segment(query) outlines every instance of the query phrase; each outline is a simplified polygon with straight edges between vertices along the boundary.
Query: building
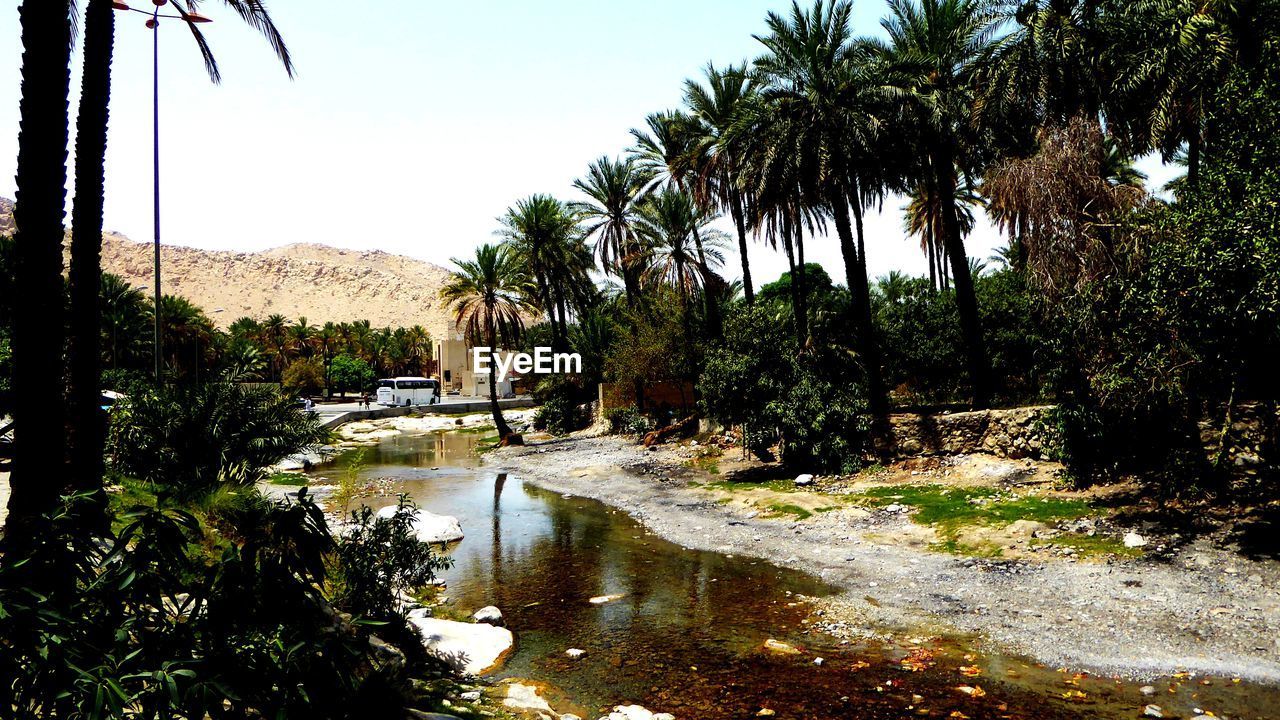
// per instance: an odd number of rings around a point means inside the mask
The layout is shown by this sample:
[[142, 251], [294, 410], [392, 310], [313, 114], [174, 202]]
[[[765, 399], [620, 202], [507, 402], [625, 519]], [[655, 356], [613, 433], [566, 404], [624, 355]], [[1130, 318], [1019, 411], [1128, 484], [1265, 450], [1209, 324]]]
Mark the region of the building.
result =
[[[460, 329], [453, 327], [448, 338], [436, 340], [436, 357], [438, 361], [439, 378], [446, 394], [455, 394], [463, 396], [489, 398], [489, 373], [475, 373], [474, 368], [474, 359], [471, 346], [466, 340], [465, 335]], [[513, 384], [518, 378], [518, 374], [513, 372], [496, 385], [498, 397], [508, 397], [513, 395]], [[508, 351], [498, 350], [495, 355], [503, 355]]]

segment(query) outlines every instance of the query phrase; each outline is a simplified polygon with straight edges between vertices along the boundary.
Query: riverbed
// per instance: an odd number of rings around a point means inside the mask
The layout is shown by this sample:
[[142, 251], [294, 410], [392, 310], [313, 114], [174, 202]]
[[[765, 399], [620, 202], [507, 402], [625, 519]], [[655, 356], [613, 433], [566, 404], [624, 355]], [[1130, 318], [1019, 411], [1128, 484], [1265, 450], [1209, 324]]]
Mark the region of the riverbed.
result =
[[[591, 718], [618, 704], [634, 703], [684, 719], [742, 718], [766, 711], [793, 718], [894, 717], [1133, 718], [1148, 704], [1161, 705], [1167, 718], [1207, 710], [1228, 718], [1269, 718], [1275, 691], [1222, 677], [1167, 677], [1150, 683], [1144, 696], [1141, 684], [1062, 670], [1018, 656], [996, 653], [965, 634], [864, 623], [839, 637], [819, 629], [829, 621], [818, 612], [846, 588], [804, 572], [743, 553], [713, 551], [743, 527], [710, 524], [695, 530], [713, 540], [698, 550], [668, 542], [625, 512], [561, 487], [551, 491], [546, 478], [482, 465], [474, 450], [481, 436], [475, 432], [387, 436], [365, 451], [362, 478], [380, 480], [381, 496], [365, 500], [373, 508], [392, 503], [404, 491], [426, 510], [459, 518], [467, 537], [450, 551], [455, 565], [442, 573], [449, 605], [461, 615], [490, 604], [499, 607], [517, 638], [516, 650], [490, 678], [528, 678], [544, 684], [555, 709]], [[523, 463], [556, 467], [554, 447], [522, 450]], [[596, 483], [634, 481], [636, 477], [590, 478]], [[340, 464], [320, 471], [332, 477], [342, 471]], [[508, 454], [490, 463], [517, 465]], [[586, 651], [576, 660], [565, 655], [570, 648]]]

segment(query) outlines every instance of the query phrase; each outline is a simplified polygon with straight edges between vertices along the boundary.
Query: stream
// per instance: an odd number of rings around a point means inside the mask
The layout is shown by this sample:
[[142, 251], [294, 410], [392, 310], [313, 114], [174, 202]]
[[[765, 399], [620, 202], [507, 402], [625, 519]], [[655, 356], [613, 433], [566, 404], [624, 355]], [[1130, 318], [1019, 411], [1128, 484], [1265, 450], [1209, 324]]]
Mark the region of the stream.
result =
[[[465, 615], [489, 604], [500, 608], [517, 639], [515, 650], [489, 679], [519, 678], [535, 680], [556, 710], [595, 719], [617, 705], [633, 703], [687, 720], [757, 717], [767, 708], [778, 718], [1140, 718], [1147, 704], [1161, 705], [1163, 716], [1189, 718], [1208, 710], [1221, 719], [1280, 718], [1275, 689], [1252, 687], [1224, 678], [1165, 678], [1151, 684], [1155, 694], [1145, 697], [1136, 683], [1065, 672], [1018, 657], [993, 654], [970, 638], [893, 635], [893, 640], [841, 641], [811, 628], [813, 609], [802, 599], [839, 592], [814, 577], [751, 558], [689, 550], [662, 540], [625, 514], [593, 500], [553, 494], [481, 466], [475, 451], [480, 434], [452, 432], [389, 437], [362, 451], [361, 479], [378, 480], [384, 494], [363, 501], [374, 509], [395, 503], [397, 493], [407, 493], [424, 510], [458, 517], [467, 538], [449, 550], [455, 564], [440, 574], [449, 604]], [[771, 638], [802, 650], [797, 654], [770, 653], [762, 647]], [[332, 480], [344, 471], [342, 459], [315, 473]], [[580, 659], [569, 659], [564, 652], [572, 647], [586, 651]], [[618, 599], [593, 605], [589, 599], [617, 595]], [[876, 628], [867, 628], [869, 637], [881, 637]]]

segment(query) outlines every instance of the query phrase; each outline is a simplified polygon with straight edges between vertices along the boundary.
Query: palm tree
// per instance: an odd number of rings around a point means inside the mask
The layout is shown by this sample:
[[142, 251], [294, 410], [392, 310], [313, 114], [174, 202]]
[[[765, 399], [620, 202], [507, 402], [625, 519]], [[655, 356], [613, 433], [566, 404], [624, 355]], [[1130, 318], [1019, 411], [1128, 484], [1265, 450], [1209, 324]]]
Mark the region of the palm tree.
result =
[[498, 219], [501, 226], [498, 232], [511, 246], [534, 280], [534, 303], [546, 313], [551, 326], [553, 346], [560, 352], [567, 348], [568, 310], [582, 294], [580, 288], [591, 283], [590, 275], [591, 263], [590, 254], [584, 245], [576, 214], [555, 198], [538, 194], [519, 201]]
[[[491, 349], [499, 348], [499, 343], [507, 347], [517, 347], [524, 329], [524, 314], [534, 309], [528, 303], [530, 279], [515, 254], [507, 246], [486, 244], [479, 247], [473, 260], [452, 259], [457, 268], [441, 291], [441, 297], [455, 314], [455, 324], [464, 328], [469, 343], [476, 345], [484, 342]], [[500, 440], [508, 443], [512, 432], [504, 418], [498, 401], [495, 370], [488, 373], [491, 410]]]
[[853, 297], [855, 338], [867, 373], [872, 414], [881, 417], [888, 413], [888, 402], [880, 371], [880, 355], [871, 313], [862, 212], [878, 193], [883, 174], [873, 156], [886, 107], [878, 82], [870, 74], [875, 68], [851, 34], [851, 4], [844, 0], [817, 0], [808, 12], [794, 0], [788, 18], [770, 12], [766, 21], [770, 34], [756, 37], [769, 52], [754, 64], [765, 85], [761, 93], [772, 104], [778, 119], [769, 126], [784, 136], [778, 145], [794, 152], [803, 201], [831, 215], [839, 237], [847, 283]]
[[738, 248], [742, 266], [742, 284], [747, 304], [754, 304], [754, 292], [748, 255], [746, 203], [739, 176], [742, 166], [741, 149], [733, 141], [731, 130], [744, 104], [752, 98], [758, 89], [755, 82], [743, 65], [719, 69], [709, 63], [705, 70], [705, 85], [692, 80], [685, 80], [685, 98], [690, 122], [687, 130], [692, 135], [689, 155], [693, 162], [692, 177], [686, 185], [700, 203], [717, 205], [731, 217], [737, 233]]
[[327, 321], [314, 336], [313, 342], [316, 348], [320, 351], [323, 364], [326, 396], [332, 398], [332, 386], [330, 382], [330, 371], [333, 358], [338, 352], [340, 345], [340, 337], [338, 327], [333, 321]]
[[1240, 0], [1136, 0], [1118, 5], [1110, 20], [1109, 63], [1117, 81], [1108, 114], [1109, 128], [1126, 141], [1126, 150], [1132, 153], [1158, 149], [1168, 162], [1185, 145], [1188, 163], [1187, 186], [1196, 188], [1203, 154], [1212, 139], [1207, 137], [1204, 119], [1206, 106], [1229, 72], [1242, 62], [1250, 62], [1265, 41], [1269, 26], [1275, 27], [1263, 17], [1267, 4]]
[[146, 334], [149, 312], [149, 301], [143, 291], [130, 285], [120, 277], [109, 273], [104, 273], [99, 284], [101, 303], [102, 335], [106, 345], [104, 356], [111, 369], [119, 369], [123, 361], [134, 365], [145, 351], [139, 339]]
[[[708, 227], [716, 215], [699, 209], [690, 194], [669, 186], [649, 197], [640, 207], [637, 226], [645, 243], [642, 282], [665, 284], [676, 290], [687, 316], [690, 297], [702, 290], [712, 277], [711, 267], [723, 265], [724, 257], [720, 249], [723, 245], [722, 234]], [[703, 248], [695, 247], [695, 237], [703, 237]]]
[[[946, 267], [947, 255], [941, 242], [942, 234], [942, 205], [932, 185], [925, 180], [908, 193], [908, 204], [905, 208], [905, 228], [908, 235], [919, 237], [921, 248], [928, 261], [931, 286], [936, 290], [949, 289], [949, 273]], [[961, 230], [966, 236], [976, 224], [972, 208], [983, 203], [970, 182], [966, 181], [957, 186], [955, 199]]]
[[[114, 38], [114, 11], [112, 0], [87, 0], [84, 28], [84, 61], [76, 137], [75, 193], [69, 273], [70, 293], [70, 321], [69, 446], [73, 482], [83, 488], [93, 488], [101, 484], [105, 432], [99, 407], [101, 363], [98, 279], [101, 271], [100, 257], [104, 195], [104, 176]], [[266, 37], [290, 76], [294, 74], [289, 52], [265, 7], [257, 0], [222, 0], [232, 10]], [[217, 63], [197, 24], [191, 20], [198, 0], [174, 1], [170, 3], [184, 19], [202, 53], [208, 73], [216, 84], [220, 79]]]
[[[51, 462], [55, 473], [65, 455], [65, 406], [60, 393], [48, 393], [48, 378], [62, 378], [65, 333], [63, 319], [62, 248], [67, 169], [69, 71], [72, 30], [69, 0], [23, 0], [19, 9], [22, 46], [20, 117], [17, 158], [14, 250], [17, 267], [16, 291], [26, 304], [40, 311], [15, 313], [13, 333], [13, 413], [20, 427], [11, 468], [9, 510], [5, 540], [9, 557], [18, 558], [35, 546], [41, 514], [55, 506], [61, 487], [49, 478]], [[32, 566], [29, 573], [39, 576], [42, 571]]]
[[999, 17], [984, 0], [890, 0], [890, 16], [881, 22], [889, 37], [888, 43], [867, 43], [876, 49], [888, 73], [886, 88], [898, 102], [902, 135], [912, 140], [922, 160], [914, 169], [915, 181], [931, 184], [940, 202], [941, 240], [952, 274], [975, 406], [985, 407], [990, 399], [989, 367], [973, 283], [970, 276], [956, 196], [961, 174], [977, 163], [981, 139], [975, 136], [975, 75], [988, 50]]
[[574, 186], [588, 197], [588, 201], [573, 204], [572, 208], [579, 213], [586, 224], [583, 232], [587, 238], [595, 237], [595, 251], [605, 272], [619, 275], [623, 279], [628, 305], [634, 308], [638, 299], [638, 274], [635, 267], [636, 256], [641, 246], [635, 227], [636, 207], [653, 177], [632, 159], [612, 160], [607, 157], [601, 157], [589, 166], [587, 176], [574, 181]]

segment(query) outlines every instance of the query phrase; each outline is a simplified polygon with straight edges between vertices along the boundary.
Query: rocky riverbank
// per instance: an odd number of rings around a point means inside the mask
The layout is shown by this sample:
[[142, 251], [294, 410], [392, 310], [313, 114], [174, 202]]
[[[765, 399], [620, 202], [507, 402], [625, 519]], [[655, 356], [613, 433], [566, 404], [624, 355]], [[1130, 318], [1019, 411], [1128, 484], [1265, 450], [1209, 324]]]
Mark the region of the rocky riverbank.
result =
[[[815, 626], [842, 635], [949, 632], [976, 634], [1005, 651], [1028, 655], [1047, 664], [1139, 679], [1189, 672], [1280, 685], [1280, 562], [1251, 560], [1204, 539], [1166, 544], [1148, 528], [1109, 528], [1122, 552], [1090, 554], [1056, 538], [1059, 529], [1033, 521], [994, 540], [1008, 545], [1010, 557], [976, 558], [936, 551], [939, 536], [913, 520], [912, 497], [875, 507], [831, 502], [839, 487], [785, 488], [785, 503], [767, 496], [743, 503], [726, 496], [717, 478], [685, 450], [647, 450], [622, 437], [548, 441], [486, 453], [485, 463], [552, 491], [597, 499], [626, 511], [663, 537], [687, 547], [757, 557], [816, 575], [846, 591], [819, 603]], [[1016, 488], [1043, 468], [1024, 461], [1020, 468], [993, 469], [992, 484]], [[1025, 503], [1040, 496], [1015, 489], [1001, 490]], [[995, 466], [978, 463], [978, 476]], [[767, 484], [751, 492], [768, 493]], [[908, 478], [922, 471], [904, 470]]]

